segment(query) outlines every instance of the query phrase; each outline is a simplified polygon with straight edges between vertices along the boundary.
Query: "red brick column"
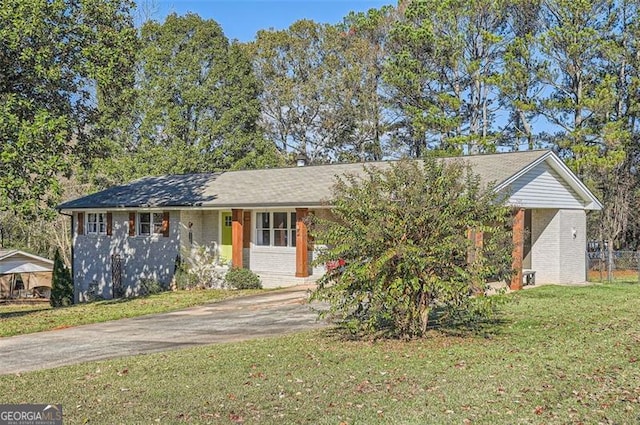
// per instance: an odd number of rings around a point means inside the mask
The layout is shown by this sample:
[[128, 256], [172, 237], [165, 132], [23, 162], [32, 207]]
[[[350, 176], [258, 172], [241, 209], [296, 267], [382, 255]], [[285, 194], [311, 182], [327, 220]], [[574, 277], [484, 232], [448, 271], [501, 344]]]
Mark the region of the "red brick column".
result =
[[237, 268], [243, 268], [243, 238], [244, 234], [243, 229], [243, 209], [232, 209], [232, 267]]
[[308, 264], [308, 238], [307, 225], [305, 220], [308, 215], [308, 208], [296, 208], [296, 277], [309, 277]]
[[513, 228], [513, 244], [514, 244], [512, 256], [512, 267], [514, 271], [510, 286], [510, 289], [514, 290], [518, 290], [522, 289], [523, 283], [523, 277], [522, 273], [524, 248], [524, 223], [525, 209], [518, 209], [514, 215]]

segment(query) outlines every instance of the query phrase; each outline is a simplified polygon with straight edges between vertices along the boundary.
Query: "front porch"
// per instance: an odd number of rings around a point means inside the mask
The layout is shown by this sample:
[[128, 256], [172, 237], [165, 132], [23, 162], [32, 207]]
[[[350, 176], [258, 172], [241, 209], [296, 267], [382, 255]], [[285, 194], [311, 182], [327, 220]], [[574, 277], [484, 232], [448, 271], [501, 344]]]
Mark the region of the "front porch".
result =
[[184, 255], [196, 247], [207, 247], [215, 252], [221, 262], [231, 267], [248, 268], [260, 276], [265, 287], [291, 286], [312, 283], [325, 271], [312, 268], [311, 264], [313, 259], [313, 247], [309, 240], [307, 225], [307, 217], [312, 213], [318, 213], [307, 208], [286, 208], [248, 209], [232, 208], [228, 210], [181, 210], [180, 215], [180, 250]]
[[[248, 268], [260, 276], [265, 287], [291, 286], [315, 282], [325, 271], [322, 267], [312, 267], [314, 251], [308, 235], [307, 218], [310, 214], [327, 214], [327, 209], [293, 208], [276, 208], [213, 210], [182, 210], [180, 216], [180, 252], [187, 252], [194, 247], [203, 246], [212, 248], [223, 262], [232, 267]], [[557, 283], [562, 285], [586, 282], [585, 259], [583, 255], [575, 255], [583, 252], [586, 245], [586, 216], [584, 210], [551, 208], [516, 208], [514, 212], [512, 265], [515, 273], [508, 285], [511, 290], [520, 290], [535, 275], [535, 284]], [[474, 233], [475, 245], [481, 247], [483, 235]]]

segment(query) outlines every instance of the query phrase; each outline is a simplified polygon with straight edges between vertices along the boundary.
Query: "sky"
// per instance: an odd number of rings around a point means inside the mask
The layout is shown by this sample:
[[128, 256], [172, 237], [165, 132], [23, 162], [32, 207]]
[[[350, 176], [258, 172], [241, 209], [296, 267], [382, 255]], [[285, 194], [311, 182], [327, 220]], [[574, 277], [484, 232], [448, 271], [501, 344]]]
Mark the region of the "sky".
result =
[[285, 29], [297, 20], [304, 19], [310, 19], [320, 23], [337, 24], [351, 11], [364, 11], [390, 4], [397, 4], [392, 0], [150, 0], [146, 1], [142, 0], [139, 4], [139, 8], [142, 15], [151, 16], [154, 20], [161, 21], [169, 14], [174, 12], [181, 15], [191, 12], [195, 13], [203, 18], [212, 19], [221, 25], [226, 36], [231, 40], [236, 39], [242, 42], [253, 41], [258, 30], [265, 29]]

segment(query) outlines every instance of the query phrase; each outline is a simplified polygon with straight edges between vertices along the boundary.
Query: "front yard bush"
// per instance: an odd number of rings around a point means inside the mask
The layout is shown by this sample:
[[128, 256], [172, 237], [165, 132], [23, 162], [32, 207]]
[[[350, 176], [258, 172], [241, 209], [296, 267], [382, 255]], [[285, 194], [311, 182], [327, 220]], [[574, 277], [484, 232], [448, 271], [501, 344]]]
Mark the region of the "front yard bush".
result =
[[[312, 298], [330, 303], [330, 309], [326, 312], [355, 334], [372, 336], [409, 338], [425, 335], [434, 318], [451, 323], [468, 323], [488, 316], [493, 312], [494, 298], [474, 296], [484, 293], [487, 279], [508, 279], [511, 275], [511, 235], [512, 211], [493, 190], [482, 187], [478, 176], [462, 161], [447, 162], [431, 158], [421, 162], [407, 160], [393, 163], [387, 168], [368, 167], [364, 176], [352, 175], [338, 181], [333, 192], [331, 219], [312, 217], [311, 233], [320, 252], [315, 265], [342, 265], [338, 267], [327, 267], [327, 271], [319, 281]], [[470, 232], [482, 232], [484, 236], [481, 246], [471, 241]]]
[[226, 263], [219, 258], [214, 248], [207, 246], [195, 246], [190, 249], [184, 250], [177, 264], [175, 283], [177, 289], [184, 289], [188, 290], [197, 289], [225, 289], [224, 276], [226, 269]]
[[227, 271], [225, 278], [225, 286], [237, 289], [262, 289], [262, 284], [259, 276], [250, 270], [248, 269], [234, 267]]
[[190, 273], [186, 270], [184, 266], [180, 266], [177, 270], [174, 277], [175, 289], [180, 290], [189, 290], [198, 289], [200, 280], [195, 274]]

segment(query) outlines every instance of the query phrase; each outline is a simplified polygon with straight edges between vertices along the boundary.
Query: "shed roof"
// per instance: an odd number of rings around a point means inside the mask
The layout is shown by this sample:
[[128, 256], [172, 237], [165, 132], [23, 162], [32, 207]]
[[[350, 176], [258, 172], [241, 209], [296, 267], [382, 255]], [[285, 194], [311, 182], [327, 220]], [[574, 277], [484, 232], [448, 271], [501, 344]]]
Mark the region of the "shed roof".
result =
[[22, 251], [13, 249], [2, 249], [0, 252], [0, 275], [11, 273], [47, 272], [51, 272], [53, 269], [53, 261], [46, 258], [42, 257]]
[[[337, 177], [347, 174], [362, 174], [365, 167], [388, 167], [391, 161], [378, 162], [323, 165], [285, 168], [233, 171], [218, 173], [171, 175], [141, 178], [125, 185], [120, 185], [59, 205], [58, 210], [122, 208], [199, 207], [224, 208], [240, 208], [274, 206], [314, 206], [319, 205], [331, 198], [333, 185]], [[546, 150], [530, 151], [444, 158], [445, 161], [466, 160], [484, 184], [492, 184], [500, 188], [530, 167], [549, 157], [561, 162], [552, 152]]]

